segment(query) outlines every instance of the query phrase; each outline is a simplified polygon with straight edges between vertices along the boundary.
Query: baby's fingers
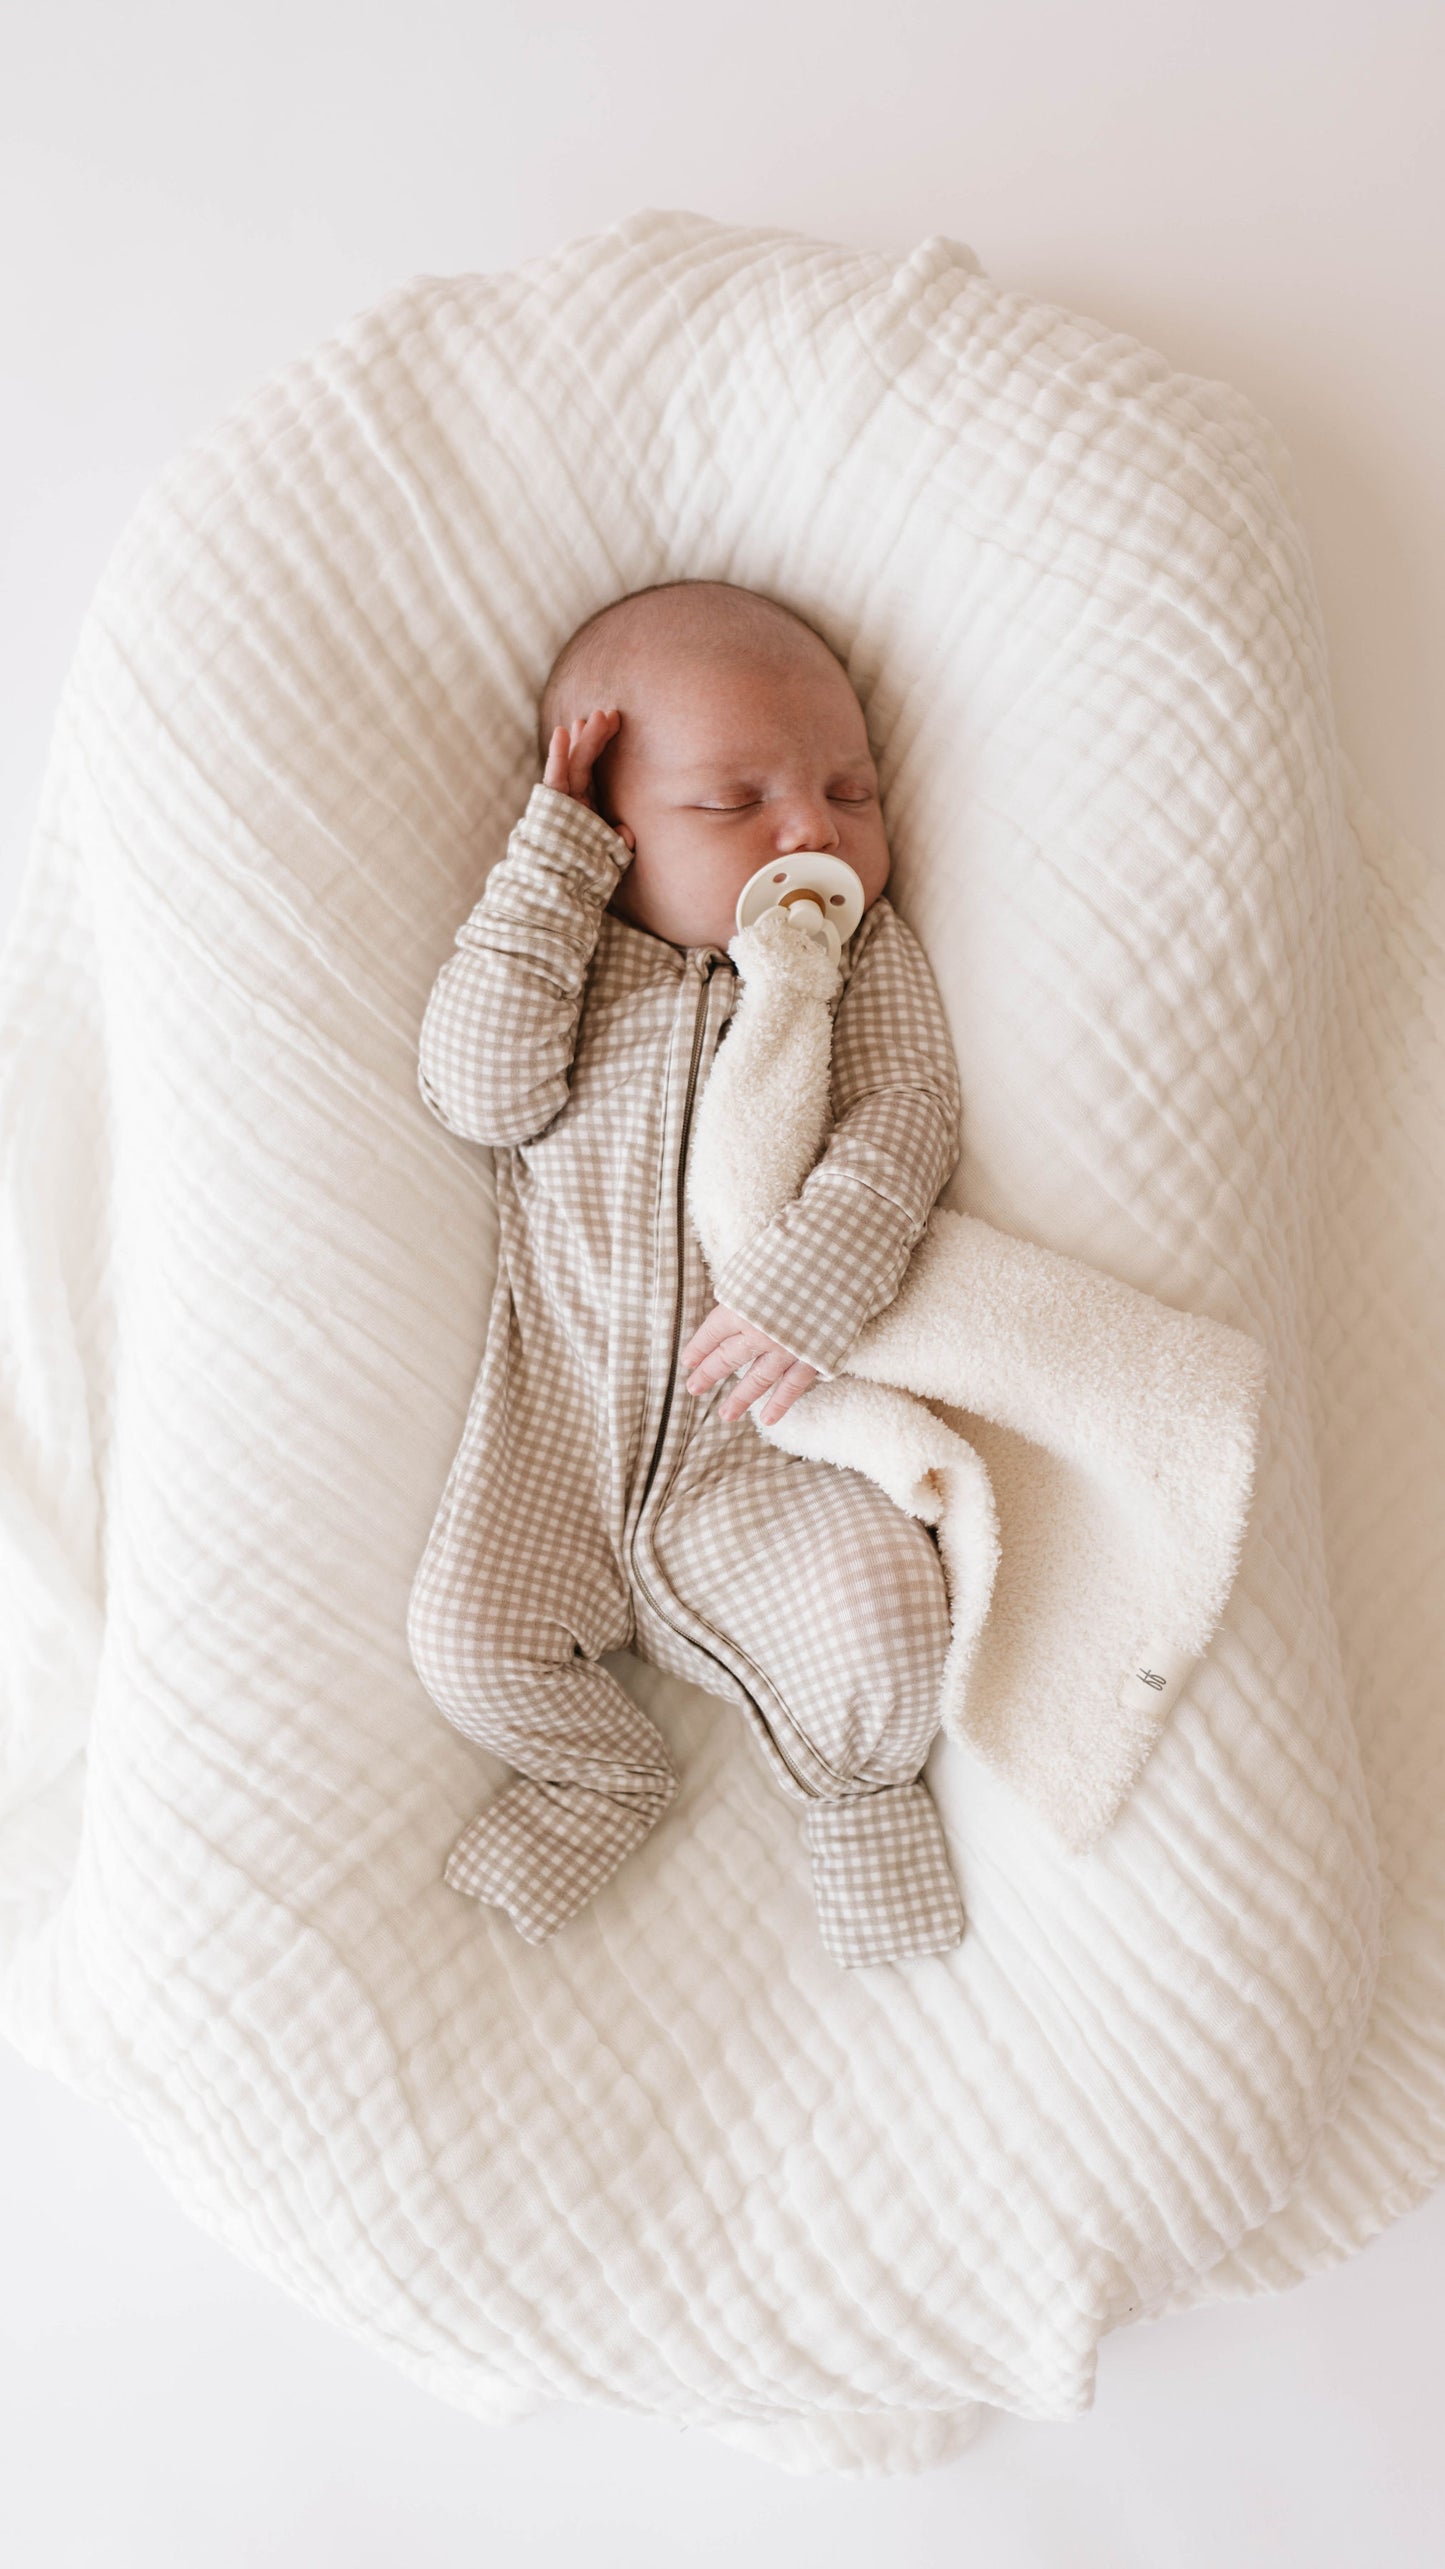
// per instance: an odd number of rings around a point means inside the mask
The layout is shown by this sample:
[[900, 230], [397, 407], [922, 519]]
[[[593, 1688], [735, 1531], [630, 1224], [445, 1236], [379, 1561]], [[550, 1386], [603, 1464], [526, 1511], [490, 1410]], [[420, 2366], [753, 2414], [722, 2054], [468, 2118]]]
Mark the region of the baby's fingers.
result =
[[596, 760], [621, 725], [620, 712], [596, 710], [565, 725], [557, 725], [551, 734], [543, 780], [545, 785], [580, 801], [591, 802], [591, 775]]
[[547, 787], [565, 793], [570, 792], [569, 776], [570, 736], [567, 727], [558, 724], [551, 734], [543, 781]]
[[568, 791], [577, 799], [589, 799], [594, 764], [620, 724], [620, 714], [615, 711], [594, 711], [571, 725], [568, 763], [569, 775]]
[[739, 1380], [720, 1405], [718, 1414], [724, 1421], [730, 1421], [741, 1415], [765, 1392], [772, 1393], [784, 1374], [791, 1371], [794, 1361], [785, 1349], [773, 1347], [754, 1358], [752, 1363], [739, 1373]]
[[688, 1390], [695, 1392], [705, 1391], [726, 1376], [747, 1365], [757, 1352], [755, 1340], [731, 1331], [692, 1365], [687, 1377]]
[[816, 1369], [801, 1360], [795, 1360], [785, 1374], [781, 1376], [757, 1413], [758, 1423], [765, 1426], [776, 1423], [797, 1398], [818, 1380]]
[[753, 1343], [738, 1315], [716, 1302], [680, 1352], [680, 1361], [686, 1369], [704, 1360], [725, 1338], [732, 1338], [740, 1345]]

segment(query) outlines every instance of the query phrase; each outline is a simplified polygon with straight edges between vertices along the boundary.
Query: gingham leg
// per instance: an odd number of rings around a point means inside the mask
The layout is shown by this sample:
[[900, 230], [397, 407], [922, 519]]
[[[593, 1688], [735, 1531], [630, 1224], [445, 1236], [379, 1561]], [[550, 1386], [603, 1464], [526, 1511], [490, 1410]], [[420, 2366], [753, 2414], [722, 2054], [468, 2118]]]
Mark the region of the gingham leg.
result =
[[821, 1940], [834, 1961], [848, 1968], [950, 1951], [962, 1940], [965, 1920], [937, 1809], [922, 1780], [847, 1799], [811, 1803], [803, 1818], [802, 1833], [809, 1855]]
[[783, 1454], [760, 1441], [748, 1418], [722, 1423], [711, 1408], [700, 1420], [655, 1532], [657, 1556], [679, 1603], [729, 1643], [756, 1710], [755, 1736], [780, 1787], [806, 1806], [803, 1825], [822, 1940], [832, 1959], [848, 1967], [946, 1951], [960, 1943], [965, 1921], [938, 1814], [919, 1773], [933, 1737], [950, 1628], [942, 1566], [930, 1534], [861, 1474]]
[[[521, 1774], [462, 1830], [442, 1876], [456, 1890], [504, 1910], [528, 1945], [540, 1945], [590, 1902], [649, 1835], [677, 1789], [653, 1725], [616, 1686], [633, 1721], [618, 1720], [612, 1704], [585, 1706], [581, 1685], [563, 1685], [563, 1727], [589, 1744], [590, 1756], [553, 1739], [544, 1748], [545, 1726], [532, 1689], [515, 1704], [507, 1735], [493, 1719], [496, 1755], [549, 1768], [540, 1780]], [[607, 1728], [617, 1735], [617, 1761], [596, 1754]], [[652, 1762], [628, 1762], [624, 1753], [640, 1744]], [[616, 1683], [602, 1670], [590, 1670], [610, 1689]]]
[[533, 1427], [513, 1412], [505, 1441], [488, 1428], [485, 1401], [476, 1402], [409, 1597], [408, 1636], [413, 1661], [433, 1700], [455, 1727], [518, 1771], [458, 1837], [444, 1868], [447, 1884], [473, 1898], [503, 1908], [527, 1942], [544, 1941], [589, 1902], [654, 1827], [678, 1788], [661, 1736], [598, 1658], [632, 1639], [631, 1602], [594, 1502], [584, 1420], [559, 1402]]

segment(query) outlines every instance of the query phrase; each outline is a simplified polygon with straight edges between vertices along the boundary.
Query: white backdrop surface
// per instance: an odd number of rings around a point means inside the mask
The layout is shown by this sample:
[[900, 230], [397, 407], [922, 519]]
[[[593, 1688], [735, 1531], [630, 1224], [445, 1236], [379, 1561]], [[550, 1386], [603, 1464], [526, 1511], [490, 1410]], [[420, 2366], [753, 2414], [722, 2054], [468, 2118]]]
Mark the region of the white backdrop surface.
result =
[[[932, 231], [967, 240], [996, 279], [1075, 306], [1249, 392], [1284, 433], [1297, 463], [1332, 653], [1343, 743], [1394, 817], [1436, 852], [1445, 849], [1445, 488], [1445, 19], [1434, 0], [1096, 1], [903, 0], [883, 14], [847, 0], [744, 0], [725, 15], [622, 0], [610, 11], [254, 0], [246, 12], [173, 0], [54, 0], [7, 36], [0, 165], [10, 251], [2, 280], [0, 890], [7, 909], [38, 786], [50, 715], [85, 602], [128, 509], [165, 458], [277, 366], [409, 273], [502, 267], [652, 203], [899, 251]], [[1349, 2266], [1286, 2297], [1135, 2329], [1106, 2346], [1095, 2413], [1068, 2428], [1003, 2423], [947, 2472], [863, 2489], [784, 2479], [698, 2436], [577, 2412], [494, 2432], [439, 2407], [281, 2299], [185, 2226], [118, 2126], [5, 2057], [0, 2542], [29, 2569], [231, 2569], [265, 2555], [281, 2569], [570, 2560], [580, 2535], [595, 2562], [861, 2563], [898, 2540], [925, 2566], [976, 2556], [995, 2569], [1154, 2569], [1439, 2562], [1445, 2501], [1433, 2317], [1445, 2276], [1445, 2203], [1438, 2197]]]

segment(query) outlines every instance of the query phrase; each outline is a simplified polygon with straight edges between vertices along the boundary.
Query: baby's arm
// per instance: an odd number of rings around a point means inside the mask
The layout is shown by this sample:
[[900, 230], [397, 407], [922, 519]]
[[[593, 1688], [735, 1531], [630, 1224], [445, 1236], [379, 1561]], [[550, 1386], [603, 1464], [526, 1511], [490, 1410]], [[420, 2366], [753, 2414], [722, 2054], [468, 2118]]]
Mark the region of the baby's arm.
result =
[[[894, 1299], [939, 1192], [959, 1160], [961, 1107], [955, 1055], [937, 988], [919, 941], [885, 901], [839, 1002], [834, 1025], [831, 1073], [832, 1129], [825, 1149], [798, 1194], [714, 1280], [718, 1307], [745, 1320], [825, 1378], [835, 1372], [867, 1321]], [[682, 1353], [699, 1392], [732, 1370], [725, 1330], [710, 1317]], [[731, 1415], [747, 1405], [779, 1368], [764, 1357], [756, 1380], [745, 1376], [728, 1397]], [[766, 1422], [780, 1414], [775, 1401], [758, 1412]]]
[[450, 1132], [501, 1148], [537, 1137], [565, 1106], [584, 988], [605, 911], [631, 850], [587, 802], [593, 760], [617, 726], [617, 716], [597, 714], [553, 737], [543, 784], [536, 787], [476, 905], [456, 934], [456, 951], [441, 969], [426, 1008], [419, 1044], [419, 1086], [427, 1105]]

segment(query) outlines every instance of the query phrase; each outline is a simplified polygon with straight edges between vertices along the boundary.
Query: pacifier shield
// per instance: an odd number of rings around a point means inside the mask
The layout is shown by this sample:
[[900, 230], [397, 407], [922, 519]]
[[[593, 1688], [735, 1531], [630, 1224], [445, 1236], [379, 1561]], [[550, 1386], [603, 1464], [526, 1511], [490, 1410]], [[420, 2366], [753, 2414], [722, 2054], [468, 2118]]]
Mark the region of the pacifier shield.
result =
[[804, 850], [770, 861], [745, 882], [736, 907], [736, 926], [741, 931], [773, 907], [786, 906], [813, 941], [826, 947], [831, 961], [838, 961], [842, 946], [858, 926], [864, 907], [863, 885], [852, 867], [832, 853]]

